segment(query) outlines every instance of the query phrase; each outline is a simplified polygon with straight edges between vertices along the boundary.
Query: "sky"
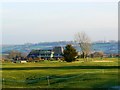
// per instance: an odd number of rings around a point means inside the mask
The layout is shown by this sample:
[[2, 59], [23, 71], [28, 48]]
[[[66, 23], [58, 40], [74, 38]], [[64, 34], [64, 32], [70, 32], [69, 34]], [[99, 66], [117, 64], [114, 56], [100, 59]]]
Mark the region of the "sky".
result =
[[104, 40], [118, 40], [118, 3], [116, 2], [66, 2], [3, 2], [0, 7], [1, 7], [1, 12], [0, 10], [2, 21], [1, 19], [2, 33], [2, 44], [14, 44], [35, 43], [44, 42], [61, 41], [67, 41], [74, 40], [74, 35], [78, 32], [84, 32], [89, 36], [92, 41]]

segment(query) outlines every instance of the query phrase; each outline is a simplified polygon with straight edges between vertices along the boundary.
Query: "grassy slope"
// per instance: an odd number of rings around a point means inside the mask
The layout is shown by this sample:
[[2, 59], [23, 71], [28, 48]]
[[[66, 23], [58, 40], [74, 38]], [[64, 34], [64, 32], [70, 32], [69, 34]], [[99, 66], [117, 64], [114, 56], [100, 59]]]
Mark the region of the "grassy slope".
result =
[[[16, 63], [18, 64], [10, 63], [3, 63], [2, 65], [3, 69], [2, 71], [2, 75], [4, 79], [3, 83], [3, 87], [7, 88], [12, 87], [22, 87], [37, 88], [35, 87], [42, 88], [66, 88], [88, 88], [105, 87], [118, 86], [118, 60], [116, 59], [110, 59], [115, 62], [78, 62], [80, 61], [70, 63], [64, 62], [47, 61], [36, 63], [28, 63], [24, 64]], [[50, 84], [51, 85], [48, 85], [47, 76], [49, 76]], [[109, 58], [108, 60], [110, 60]]]

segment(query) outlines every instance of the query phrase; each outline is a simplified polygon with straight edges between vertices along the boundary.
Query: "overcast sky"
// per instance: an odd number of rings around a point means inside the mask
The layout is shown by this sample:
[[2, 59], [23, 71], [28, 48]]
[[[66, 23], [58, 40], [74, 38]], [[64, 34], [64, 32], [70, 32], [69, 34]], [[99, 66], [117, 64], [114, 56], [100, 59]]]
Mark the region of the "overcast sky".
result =
[[2, 3], [2, 38], [3, 44], [16, 44], [33, 43], [54, 41], [69, 40], [73, 40], [74, 38], [74, 34], [78, 32], [84, 31], [88, 34], [92, 41], [102, 40], [106, 39], [107, 40], [117, 40], [118, 38], [118, 3], [116, 2], [98, 2], [100, 3], [94, 2], [75, 2], [71, 3], [67, 2], [31, 2], [33, 3], [27, 2], [18, 2], [20, 3], [14, 2], [9, 2], [11, 3], [5, 2], [7, 3]]

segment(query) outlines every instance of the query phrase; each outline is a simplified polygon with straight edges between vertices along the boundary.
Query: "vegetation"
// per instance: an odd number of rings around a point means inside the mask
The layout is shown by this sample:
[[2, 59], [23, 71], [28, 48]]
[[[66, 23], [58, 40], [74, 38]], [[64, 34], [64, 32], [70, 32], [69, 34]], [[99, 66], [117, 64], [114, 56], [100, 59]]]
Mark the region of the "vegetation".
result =
[[86, 33], [84, 32], [79, 33], [79, 31], [76, 35], [75, 33], [75, 42], [80, 46], [82, 53], [82, 58], [86, 58], [88, 55], [89, 53], [90, 55], [91, 47], [91, 43], [90, 39]]
[[[118, 61], [120, 61], [116, 58], [105, 58], [102, 60], [106, 61], [113, 61], [111, 62], [93, 62], [97, 60], [97, 61], [101, 61], [101, 59], [99, 58], [93, 58], [95, 59], [93, 61], [89, 62], [83, 62], [83, 59], [78, 59], [78, 61], [73, 62], [69, 63], [67, 62], [51, 61], [47, 61], [47, 60], [40, 62], [35, 63], [31, 62], [25, 64], [17, 63], [2, 63], [2, 66], [3, 88], [109, 88], [115, 86], [119, 86], [118, 79]], [[49, 79], [49, 84], [48, 82]]]
[[18, 60], [25, 59], [26, 58], [26, 54], [24, 53], [20, 53], [22, 52], [11, 50], [13, 51], [10, 51], [8, 56], [5, 58], [10, 59]]
[[91, 57], [94, 57], [92, 58], [97, 57], [101, 57], [101, 59], [104, 55], [104, 52], [98, 51], [100, 52], [93, 52], [95, 53], [91, 54]]
[[76, 61], [75, 60], [76, 58], [75, 57], [77, 56], [77, 52], [75, 48], [70, 44], [66, 45], [63, 56], [64, 56], [64, 60], [68, 62]]

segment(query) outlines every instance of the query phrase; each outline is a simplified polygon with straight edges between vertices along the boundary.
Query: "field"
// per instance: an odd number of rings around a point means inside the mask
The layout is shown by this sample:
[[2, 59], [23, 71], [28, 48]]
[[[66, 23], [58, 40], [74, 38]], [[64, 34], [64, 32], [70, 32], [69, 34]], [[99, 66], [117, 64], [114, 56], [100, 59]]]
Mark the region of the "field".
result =
[[31, 62], [25, 64], [19, 63], [12, 63], [10, 62], [6, 63], [2, 63], [2, 68], [1, 73], [2, 71], [2, 76], [3, 88], [110, 88], [116, 86], [120, 86], [118, 83], [118, 61], [120, 60], [113, 58], [108, 58], [103, 60], [104, 61], [111, 61], [109, 62], [97, 62], [102, 60], [100, 59], [96, 59], [92, 61], [84, 62], [82, 62], [82, 60], [70, 63], [65, 62], [53, 61], [44, 61], [35, 63]]

